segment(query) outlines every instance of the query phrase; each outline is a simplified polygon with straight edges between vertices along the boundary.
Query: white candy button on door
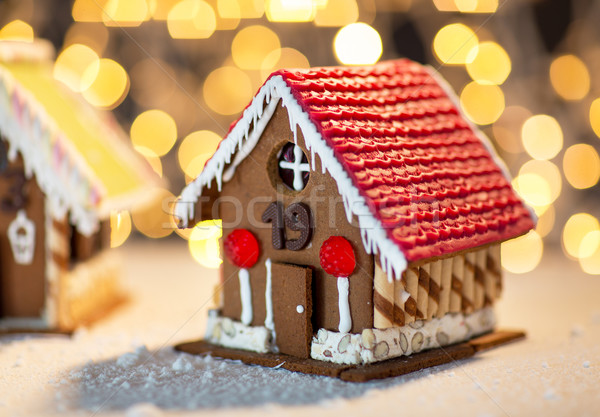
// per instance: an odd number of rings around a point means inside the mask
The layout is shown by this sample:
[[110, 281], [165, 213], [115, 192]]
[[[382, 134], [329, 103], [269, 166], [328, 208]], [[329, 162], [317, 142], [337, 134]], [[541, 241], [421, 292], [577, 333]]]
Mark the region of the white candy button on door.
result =
[[299, 314], [302, 314], [304, 311], [304, 307], [301, 305], [297, 305], [296, 310]]

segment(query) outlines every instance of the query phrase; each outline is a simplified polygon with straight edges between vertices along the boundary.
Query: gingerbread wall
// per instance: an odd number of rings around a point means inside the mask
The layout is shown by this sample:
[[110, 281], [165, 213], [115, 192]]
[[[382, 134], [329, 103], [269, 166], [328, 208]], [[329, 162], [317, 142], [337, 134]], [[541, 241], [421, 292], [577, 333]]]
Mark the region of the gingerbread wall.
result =
[[[45, 198], [36, 181], [34, 176], [26, 180], [24, 174], [23, 162], [20, 156], [14, 161], [8, 162], [6, 158], [6, 150], [3, 145], [0, 151], [0, 300], [0, 318], [7, 317], [40, 317], [45, 301]], [[15, 262], [8, 235], [9, 226], [21, 208], [25, 210], [26, 216], [35, 223], [35, 246], [32, 264], [19, 264]]]
[[[252, 293], [253, 325], [257, 326], [264, 325], [266, 312], [265, 301], [266, 270], [265, 262], [268, 258], [274, 263], [287, 263], [309, 266], [313, 271], [313, 314], [312, 321], [314, 329], [323, 328], [336, 331], [339, 324], [337, 278], [325, 273], [319, 264], [319, 251], [322, 243], [332, 235], [342, 236], [351, 242], [356, 255], [356, 268], [350, 278], [350, 307], [352, 319], [352, 333], [358, 333], [364, 329], [373, 327], [373, 257], [365, 252], [357, 223], [349, 224], [342, 201], [337, 189], [337, 185], [327, 173], [322, 174], [320, 157], [316, 156], [307, 186], [297, 193], [282, 184], [277, 172], [276, 155], [283, 145], [294, 140], [290, 129], [287, 111], [279, 105], [255, 148], [239, 165], [232, 179], [224, 184], [216, 213], [223, 221], [223, 235], [227, 236], [233, 229], [242, 228], [250, 230], [259, 241], [260, 255], [255, 265], [249, 270]], [[261, 216], [269, 204], [278, 200], [287, 208], [292, 204], [300, 202], [305, 204], [311, 209], [314, 226], [311, 240], [306, 248], [296, 251], [286, 249], [276, 250], [272, 244], [272, 224], [262, 222]], [[233, 319], [240, 320], [241, 308], [238, 268], [225, 259], [223, 265], [223, 278], [224, 288], [222, 314]], [[299, 129], [298, 142], [310, 162], [311, 158], [305, 147], [302, 135]], [[297, 238], [300, 233], [286, 229], [287, 239]], [[196, 212], [207, 212], [206, 207], [197, 207]], [[273, 292], [273, 298], [279, 296]]]

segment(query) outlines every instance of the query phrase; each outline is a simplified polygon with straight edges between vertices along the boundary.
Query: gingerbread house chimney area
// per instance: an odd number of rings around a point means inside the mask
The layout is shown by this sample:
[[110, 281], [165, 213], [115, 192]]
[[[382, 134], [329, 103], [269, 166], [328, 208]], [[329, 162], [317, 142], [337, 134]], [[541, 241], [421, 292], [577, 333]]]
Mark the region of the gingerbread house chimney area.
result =
[[101, 316], [122, 298], [117, 283], [118, 270], [117, 263], [110, 251], [110, 214], [112, 210], [122, 210], [153, 196], [148, 190], [158, 181], [151, 169], [128, 144], [124, 134], [109, 113], [96, 110], [52, 77], [52, 49], [49, 43], [38, 40], [32, 43], [0, 41], [0, 331], [37, 330], [68, 331]]
[[180, 224], [190, 227], [209, 213], [223, 220], [224, 255], [221, 304], [210, 314], [206, 340], [216, 345], [265, 353], [271, 352], [343, 364], [366, 364], [463, 341], [494, 329], [493, 304], [501, 292], [500, 243], [528, 232], [534, 225], [534, 216], [512, 189], [507, 172], [484, 135], [466, 120], [455, 104], [453, 94], [432, 70], [408, 60], [396, 60], [369, 67], [336, 67], [289, 71], [284, 69], [271, 75], [221, 143], [199, 176], [183, 190], [175, 212]]

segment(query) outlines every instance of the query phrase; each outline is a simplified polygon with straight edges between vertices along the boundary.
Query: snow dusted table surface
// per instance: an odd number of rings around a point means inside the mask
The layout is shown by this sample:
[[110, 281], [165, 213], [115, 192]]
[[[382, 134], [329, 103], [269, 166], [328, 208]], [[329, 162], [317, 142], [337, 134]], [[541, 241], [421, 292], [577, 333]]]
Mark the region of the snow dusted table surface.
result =
[[175, 343], [200, 338], [203, 332], [213, 288], [218, 279], [217, 271], [201, 268], [189, 256], [184, 242], [131, 241], [119, 250], [125, 262], [124, 285], [131, 295], [131, 301], [91, 328], [78, 330], [72, 337], [56, 335], [13, 335], [0, 337], [0, 416], [34, 416], [38, 415], [151, 417], [176, 415], [247, 416], [355, 415], [370, 416], [381, 415], [534, 416], [599, 416], [600, 409], [600, 278], [583, 275], [575, 262], [565, 261], [561, 254], [546, 251], [542, 265], [532, 273], [518, 276], [506, 274], [505, 289], [498, 311], [501, 327], [526, 329], [528, 336], [526, 340], [479, 354], [474, 358], [432, 368], [401, 377], [361, 384], [346, 383], [335, 379], [298, 374], [281, 369], [274, 370], [232, 362], [177, 353], [171, 348]]

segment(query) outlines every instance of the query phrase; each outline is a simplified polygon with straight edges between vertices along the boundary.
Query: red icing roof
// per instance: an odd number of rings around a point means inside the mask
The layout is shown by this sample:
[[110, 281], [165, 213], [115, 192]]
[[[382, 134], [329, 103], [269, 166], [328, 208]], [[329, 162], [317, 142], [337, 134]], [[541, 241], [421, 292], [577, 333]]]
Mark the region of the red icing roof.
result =
[[387, 61], [370, 67], [337, 67], [290, 71], [282, 70], [272, 74], [283, 77], [296, 99], [330, 146], [366, 202], [371, 212], [383, 225], [389, 238], [398, 245], [409, 261], [443, 255], [518, 236], [534, 227], [534, 221], [483, 143], [460, 114], [444, 90], [423, 66], [408, 60]]

